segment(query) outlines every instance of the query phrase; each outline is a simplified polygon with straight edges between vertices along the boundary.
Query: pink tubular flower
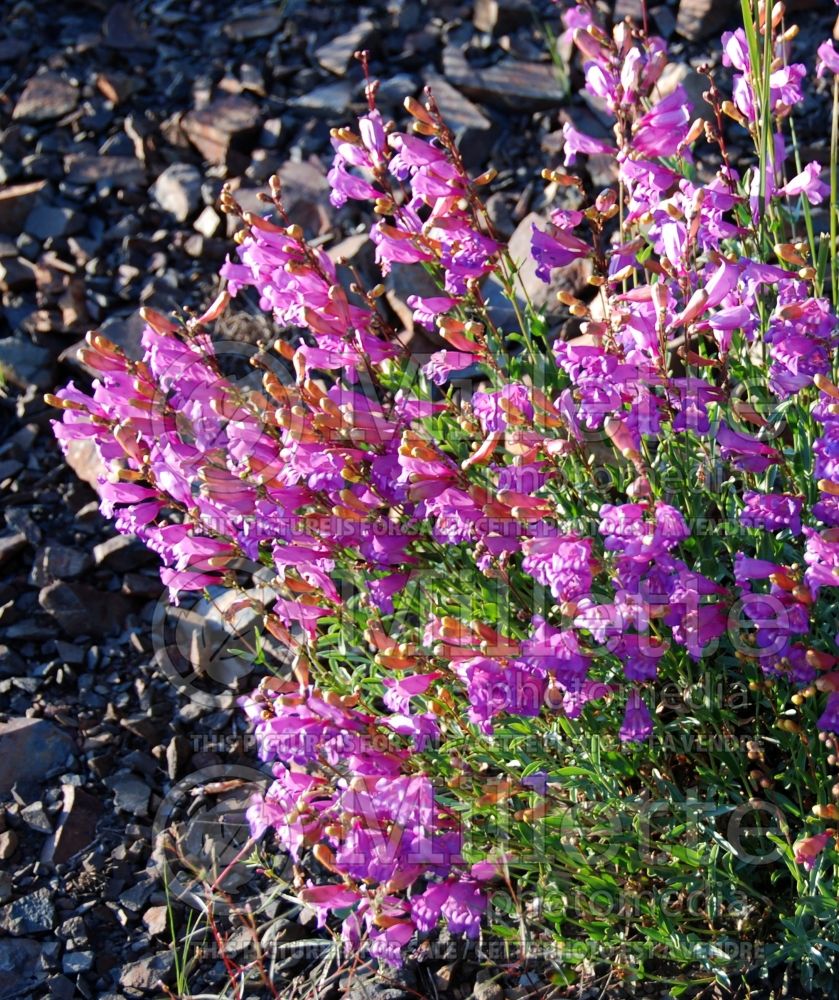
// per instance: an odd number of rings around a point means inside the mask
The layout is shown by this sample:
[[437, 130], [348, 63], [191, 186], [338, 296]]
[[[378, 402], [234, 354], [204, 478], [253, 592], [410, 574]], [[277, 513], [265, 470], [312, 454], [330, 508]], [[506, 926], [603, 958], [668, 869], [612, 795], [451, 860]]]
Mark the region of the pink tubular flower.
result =
[[833, 838], [833, 831], [826, 831], [796, 841], [794, 846], [795, 862], [802, 865], [809, 871], [816, 865], [818, 858]]
[[823, 77], [828, 70], [836, 75], [839, 75], [839, 55], [832, 40], [828, 39], [820, 45], [817, 51], [818, 58], [816, 65], [817, 77]]
[[597, 154], [616, 155], [617, 149], [608, 142], [585, 134], [576, 129], [570, 122], [566, 122], [562, 128], [564, 139], [563, 149], [565, 166], [575, 165], [578, 153], [589, 154]]
[[777, 449], [748, 436], [734, 431], [723, 423], [719, 428], [716, 439], [724, 458], [730, 459], [736, 467], [751, 472], [764, 472], [769, 466], [781, 462], [781, 456]]
[[574, 261], [589, 256], [593, 250], [586, 242], [564, 229], [553, 227], [551, 232], [545, 232], [532, 224], [531, 253], [537, 265], [536, 274], [543, 282], [550, 283], [550, 270], [568, 265]]
[[691, 104], [681, 84], [670, 94], [659, 102], [635, 123], [632, 144], [633, 149], [645, 155], [663, 157], [675, 155], [684, 143], [690, 124]]
[[811, 162], [799, 173], [778, 190], [778, 193], [787, 196], [805, 195], [812, 206], [821, 204], [830, 193], [830, 186], [819, 178], [823, 167], [817, 162]]

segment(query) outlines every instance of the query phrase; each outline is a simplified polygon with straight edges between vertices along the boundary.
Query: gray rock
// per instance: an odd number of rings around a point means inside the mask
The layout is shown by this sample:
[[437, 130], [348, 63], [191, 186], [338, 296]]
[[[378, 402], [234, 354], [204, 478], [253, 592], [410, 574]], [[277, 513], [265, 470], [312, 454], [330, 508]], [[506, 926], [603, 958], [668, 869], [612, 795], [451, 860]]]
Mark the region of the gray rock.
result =
[[117, 156], [98, 156], [82, 154], [72, 154], [65, 157], [66, 183], [73, 185], [81, 185], [104, 184], [118, 188], [134, 187], [145, 182], [146, 172], [143, 162], [133, 157]]
[[730, 16], [730, 9], [727, 4], [721, 4], [716, 0], [681, 0], [676, 23], [676, 30], [685, 38], [691, 41], [696, 41], [707, 37], [715, 32], [727, 22]]
[[23, 660], [17, 652], [5, 645], [0, 644], [0, 678], [4, 678], [23, 674], [26, 668]]
[[79, 97], [77, 89], [71, 84], [55, 73], [44, 73], [29, 80], [15, 106], [12, 117], [16, 120], [23, 119], [34, 121], [45, 121], [61, 117], [74, 110], [77, 105]]
[[10, 829], [0, 833], [0, 860], [7, 860], [13, 856], [18, 846], [18, 834], [13, 830]]
[[92, 562], [89, 552], [55, 543], [41, 548], [36, 552], [29, 578], [30, 584], [37, 587], [43, 587], [56, 580], [73, 578], [81, 575], [90, 567]]
[[352, 63], [356, 51], [370, 48], [376, 36], [377, 28], [369, 21], [362, 21], [348, 32], [332, 39], [315, 51], [315, 58], [321, 66], [338, 76], [345, 75]]
[[390, 106], [394, 108], [401, 107], [406, 96], [415, 96], [418, 88], [418, 81], [411, 73], [399, 73], [389, 78], [381, 81], [377, 95], [377, 103]]
[[117, 535], [93, 547], [93, 558], [97, 567], [104, 568], [117, 572], [126, 572], [154, 560], [154, 556], [139, 541], [135, 536]]
[[[533, 225], [546, 230], [546, 220], [537, 213], [529, 213], [518, 225], [509, 242], [509, 252], [514, 262], [520, 265], [515, 283], [516, 295], [524, 303], [528, 296], [535, 308], [550, 314], [560, 308], [556, 296], [559, 291], [566, 290], [578, 295], [586, 286], [587, 277], [591, 272], [591, 263], [587, 260], [576, 261], [564, 267], [553, 270], [550, 283], [543, 282], [536, 274], [536, 264], [530, 253]], [[485, 293], [494, 305], [500, 292], [500, 284], [494, 276], [485, 286]]]
[[322, 85], [304, 93], [290, 101], [290, 107], [318, 116], [333, 119], [337, 115], [343, 114], [349, 105], [352, 97], [352, 86], [347, 80], [341, 80]]
[[143, 817], [147, 817], [151, 790], [141, 779], [130, 773], [122, 771], [107, 780], [107, 785], [113, 790], [115, 797], [114, 804], [116, 811]]
[[26, 825], [32, 830], [37, 833], [48, 834], [52, 833], [52, 826], [41, 801], [37, 801], [24, 806], [21, 811], [21, 818]]
[[154, 199], [163, 210], [170, 213], [178, 222], [184, 222], [196, 212], [201, 203], [201, 189], [203, 180], [201, 172], [194, 165], [183, 163], [174, 163], [162, 172], [150, 189]]
[[478, 68], [471, 66], [460, 48], [448, 44], [443, 52], [443, 67], [446, 78], [459, 90], [488, 104], [512, 110], [532, 110], [557, 106], [564, 100], [564, 91], [558, 80], [553, 65], [548, 63], [524, 62], [506, 57], [490, 67]]
[[189, 741], [184, 735], [177, 735], [172, 738], [167, 746], [166, 753], [167, 772], [170, 779], [174, 781], [179, 779], [185, 771], [191, 754], [191, 746]]
[[50, 891], [43, 887], [0, 908], [0, 929], [15, 937], [51, 931], [55, 924], [55, 910]]
[[149, 900], [156, 887], [156, 882], [154, 878], [148, 878], [137, 882], [119, 896], [119, 902], [126, 909], [135, 913], [139, 913]]
[[169, 911], [167, 907], [162, 905], [149, 907], [143, 914], [142, 921], [150, 935], [161, 935], [166, 934], [169, 929]]
[[88, 635], [99, 637], [116, 634], [121, 629], [129, 609], [126, 600], [118, 594], [100, 591], [84, 584], [73, 582], [57, 581], [39, 591], [39, 602], [42, 608], [54, 618], [69, 636]]
[[704, 99], [703, 95], [709, 88], [709, 80], [685, 63], [669, 63], [664, 69], [657, 83], [657, 94], [662, 98], [669, 96], [681, 85], [684, 89], [693, 106], [692, 117], [700, 117], [709, 122], [715, 122], [715, 116], [712, 106]]
[[85, 228], [85, 222], [82, 215], [70, 208], [41, 205], [34, 208], [25, 221], [24, 228], [27, 233], [40, 239], [58, 238], [78, 233]]
[[15, 783], [29, 781], [38, 782], [64, 767], [74, 748], [73, 741], [52, 723], [43, 719], [14, 718], [0, 724], [0, 793], [10, 792]]
[[466, 165], [470, 168], [476, 168], [485, 161], [495, 135], [493, 124], [481, 111], [478, 107], [465, 97], [443, 77], [430, 72], [425, 79], [426, 85], [430, 87], [433, 96], [446, 123], [454, 133]]
[[191, 111], [182, 120], [181, 127], [189, 140], [201, 153], [207, 161], [213, 164], [223, 164], [227, 162], [231, 146], [235, 139], [251, 135], [255, 138], [258, 133], [260, 111], [255, 103], [240, 95], [229, 95], [215, 100], [208, 107]]
[[0, 941], [0, 1000], [10, 1000], [23, 997], [36, 988], [46, 977], [46, 973], [39, 965], [38, 959], [41, 952], [41, 943], [34, 939], [17, 937], [14, 941], [8, 938]]
[[283, 16], [281, 12], [275, 11], [246, 16], [236, 17], [224, 25], [223, 31], [231, 39], [238, 42], [269, 36], [276, 34], [282, 25]]
[[94, 959], [93, 953], [89, 951], [67, 951], [62, 958], [62, 969], [65, 974], [72, 975], [87, 971], [92, 968]]
[[77, 476], [95, 490], [99, 488], [99, 478], [105, 479], [108, 470], [91, 438], [68, 442], [64, 453], [66, 462]]
[[78, 645], [60, 640], [56, 640], [55, 644], [57, 654], [65, 664], [72, 665], [81, 665], [85, 660], [86, 653], [84, 648]]

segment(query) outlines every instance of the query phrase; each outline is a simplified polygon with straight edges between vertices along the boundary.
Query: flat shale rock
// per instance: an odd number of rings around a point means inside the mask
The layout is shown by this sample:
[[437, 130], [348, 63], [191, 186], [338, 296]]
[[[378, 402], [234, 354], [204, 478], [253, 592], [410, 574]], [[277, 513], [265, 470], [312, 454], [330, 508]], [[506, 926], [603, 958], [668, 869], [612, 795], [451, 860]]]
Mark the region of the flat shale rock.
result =
[[46, 889], [40, 889], [0, 908], [0, 929], [15, 937], [51, 931], [55, 924], [55, 910], [50, 892]]
[[166, 982], [172, 974], [174, 962], [171, 952], [165, 951], [155, 955], [147, 956], [139, 960], [123, 966], [119, 973], [119, 984], [130, 997], [154, 989], [158, 981], [162, 980]]
[[63, 864], [80, 851], [88, 847], [95, 838], [97, 823], [103, 808], [99, 799], [72, 784], [63, 784], [62, 789], [62, 809], [56, 829], [45, 845], [42, 857], [43, 861], [54, 864]]
[[233, 40], [239, 42], [270, 36], [276, 34], [282, 26], [282, 15], [278, 12], [268, 12], [249, 16], [236, 17], [225, 24], [223, 30], [226, 35]]
[[314, 236], [327, 232], [331, 226], [331, 208], [329, 200], [330, 188], [327, 178], [320, 167], [310, 162], [299, 162], [288, 161], [279, 171], [282, 187], [283, 202], [290, 218], [302, 226], [307, 235]]
[[10, 1000], [28, 995], [28, 991], [34, 990], [46, 977], [46, 970], [40, 966], [38, 960], [41, 953], [41, 943], [33, 939], [19, 937], [15, 940], [7, 939], [0, 942], [0, 1000]]
[[44, 121], [60, 118], [74, 110], [78, 103], [79, 96], [76, 88], [56, 73], [44, 73], [30, 79], [16, 103], [12, 116], [15, 120]]
[[471, 66], [462, 52], [453, 46], [446, 46], [443, 55], [444, 76], [461, 92], [488, 104], [515, 111], [532, 110], [555, 107], [565, 98], [552, 64], [519, 61], [509, 57], [503, 58], [493, 66], [481, 68]]
[[16, 783], [29, 780], [37, 782], [64, 766], [74, 749], [73, 740], [52, 723], [44, 719], [12, 718], [0, 725], [0, 793], [8, 793]]
[[209, 163], [216, 164], [226, 164], [233, 141], [256, 136], [260, 121], [260, 111], [255, 103], [240, 95], [230, 95], [215, 99], [208, 107], [191, 111], [182, 119], [181, 128], [189, 140]]
[[440, 75], [429, 73], [425, 78], [425, 83], [431, 90], [433, 96], [446, 123], [454, 133], [466, 165], [471, 168], [483, 162], [491, 147], [495, 131], [493, 124], [480, 109]]
[[352, 64], [355, 52], [361, 50], [370, 48], [373, 41], [376, 36], [376, 28], [370, 21], [362, 21], [345, 34], [335, 37], [315, 51], [315, 58], [321, 66], [338, 76], [342, 76], [346, 74]]
[[352, 87], [349, 81], [341, 80], [325, 84], [301, 95], [291, 100], [288, 105], [296, 110], [331, 119], [341, 115], [348, 107], [352, 98]]
[[30, 584], [37, 587], [42, 587], [56, 580], [77, 577], [84, 573], [92, 564], [91, 555], [86, 551], [54, 543], [39, 548], [35, 555], [30, 576]]
[[140, 778], [129, 772], [122, 772], [110, 778], [106, 782], [115, 794], [114, 804], [116, 811], [139, 817], [145, 817], [148, 813], [148, 809], [151, 791], [148, 785]]
[[53, 238], [59, 238], [77, 233], [85, 228], [85, 221], [82, 215], [70, 208], [41, 205], [35, 207], [25, 221], [24, 228], [27, 233], [41, 240]]
[[55, 619], [64, 631], [71, 636], [88, 635], [100, 637], [119, 633], [129, 609], [126, 600], [118, 594], [100, 591], [85, 584], [58, 581], [45, 587], [39, 592], [38, 599], [42, 608]]
[[729, 19], [731, 15], [731, 10], [728, 4], [721, 3], [717, 0], [681, 0], [676, 23], [676, 30], [685, 38], [691, 41], [701, 40], [718, 31]]
[[145, 166], [138, 158], [122, 156], [96, 156], [81, 154], [71, 154], [65, 157], [66, 182], [72, 185], [84, 185], [103, 184], [118, 188], [134, 187], [144, 183], [146, 176]]

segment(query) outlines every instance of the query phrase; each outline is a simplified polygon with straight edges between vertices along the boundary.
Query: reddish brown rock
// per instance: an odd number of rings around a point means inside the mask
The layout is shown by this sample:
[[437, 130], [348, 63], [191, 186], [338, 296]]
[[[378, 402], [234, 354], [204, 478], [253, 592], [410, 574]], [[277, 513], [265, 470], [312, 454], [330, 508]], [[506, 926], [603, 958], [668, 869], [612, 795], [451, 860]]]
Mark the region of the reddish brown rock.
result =
[[102, 811], [102, 805], [99, 800], [82, 789], [70, 784], [63, 784], [62, 789], [63, 799], [61, 812], [56, 830], [46, 842], [42, 856], [42, 860], [48, 863], [63, 864], [76, 854], [90, 845], [95, 838], [97, 823]]
[[206, 108], [189, 112], [181, 121], [181, 128], [191, 142], [208, 162], [215, 164], [227, 164], [232, 145], [237, 140], [241, 141], [249, 137], [255, 137], [260, 121], [259, 109], [253, 102], [240, 95], [228, 95], [215, 100]]
[[29, 80], [15, 106], [12, 117], [17, 120], [46, 121], [62, 117], [75, 109], [79, 98], [77, 89], [71, 84], [56, 73], [44, 73]]
[[137, 78], [117, 71], [106, 71], [99, 74], [96, 78], [96, 86], [106, 99], [115, 105], [125, 100], [139, 88], [141, 83]]

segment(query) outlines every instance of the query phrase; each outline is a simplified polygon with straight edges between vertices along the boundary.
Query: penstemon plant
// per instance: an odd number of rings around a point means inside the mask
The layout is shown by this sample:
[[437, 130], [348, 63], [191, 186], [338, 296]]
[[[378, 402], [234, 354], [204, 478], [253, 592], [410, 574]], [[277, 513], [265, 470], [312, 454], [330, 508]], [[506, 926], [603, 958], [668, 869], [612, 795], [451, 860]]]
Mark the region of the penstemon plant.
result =
[[[532, 233], [531, 254], [541, 280], [572, 265], [588, 274], [589, 295], [558, 294], [570, 320], [558, 337], [529, 299], [516, 261], [493, 227], [481, 196], [494, 174], [471, 178], [432, 96], [404, 102], [413, 128], [401, 133], [377, 111], [375, 82], [357, 127], [333, 130], [332, 201], [368, 203], [376, 265], [434, 279], [438, 294], [409, 297], [413, 317], [442, 347], [419, 360], [403, 346], [378, 305], [385, 286], [341, 285], [333, 261], [286, 216], [278, 180], [266, 197], [280, 221], [242, 211], [228, 190], [222, 206], [243, 218], [236, 256], [221, 269], [228, 288], [203, 315], [178, 320], [145, 311], [144, 360], [132, 362], [102, 336], [91, 333], [83, 360], [98, 376], [89, 394], [70, 384], [50, 400], [64, 411], [54, 430], [62, 443], [91, 438], [109, 471], [100, 484], [103, 512], [159, 554], [172, 601], [185, 591], [235, 591], [289, 654], [289, 663], [241, 701], [273, 781], [247, 813], [254, 838], [270, 833], [296, 864], [296, 895], [326, 926], [337, 915], [345, 947], [395, 965], [440, 924], [474, 939], [488, 929], [522, 954], [548, 955], [557, 982], [570, 981], [583, 959], [609, 956], [622, 975], [703, 982], [772, 963], [797, 963], [807, 976], [828, 976], [839, 941], [835, 926], [839, 658], [834, 588], [839, 587], [839, 405], [836, 302], [836, 126], [829, 183], [817, 163], [801, 164], [789, 126], [807, 71], [787, 58], [795, 27], [786, 27], [784, 7], [743, 2], [744, 27], [723, 37], [724, 60], [734, 73], [730, 100], [709, 80], [710, 121], [696, 118], [683, 88], [659, 95], [666, 44], [623, 21], [607, 31], [588, 2], [563, 15], [582, 60], [587, 88], [615, 120], [609, 142], [564, 125], [564, 163], [543, 171], [554, 190], [578, 192]], [[251, 359], [262, 375], [258, 389], [229, 378], [210, 331], [233, 297], [252, 286], [280, 337]], [[595, 194], [573, 173], [577, 156], [609, 153], [618, 165], [616, 186]], [[752, 136], [756, 159], [744, 173], [734, 169], [725, 142], [726, 118]], [[721, 166], [708, 180], [693, 159], [700, 141], [714, 150]], [[819, 49], [818, 74], [839, 74], [839, 55], [830, 41]], [[828, 202], [828, 233], [811, 209]], [[490, 287], [500, 286], [509, 308], [499, 311]], [[270, 840], [259, 855], [270, 878]]]

